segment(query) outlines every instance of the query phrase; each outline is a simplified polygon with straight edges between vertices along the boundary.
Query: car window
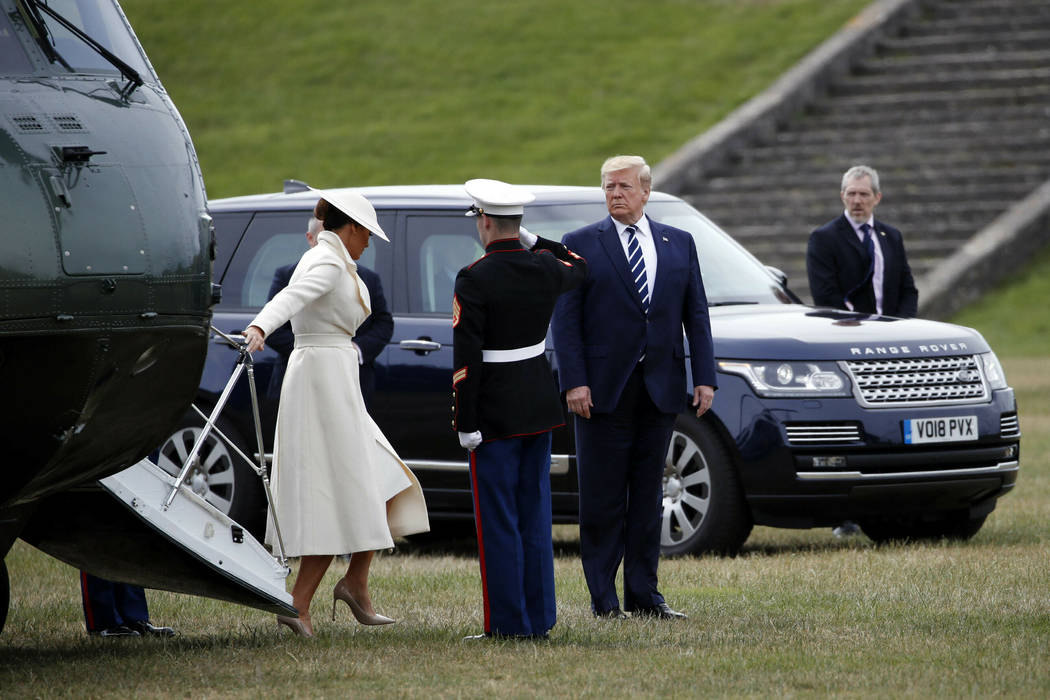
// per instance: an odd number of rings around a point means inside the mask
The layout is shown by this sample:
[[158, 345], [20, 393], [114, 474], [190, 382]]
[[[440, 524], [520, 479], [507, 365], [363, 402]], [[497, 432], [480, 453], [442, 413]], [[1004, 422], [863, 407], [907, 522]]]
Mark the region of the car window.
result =
[[406, 232], [410, 254], [408, 275], [409, 279], [409, 312], [450, 314], [456, 276], [460, 269], [483, 256], [484, 252], [479, 240], [473, 220], [458, 213], [454, 215], [413, 214], [406, 217]]
[[[262, 212], [255, 215], [236, 250], [223, 278], [223, 306], [229, 308], [255, 309], [265, 305], [276, 268], [297, 262], [308, 247], [305, 236], [309, 215], [308, 211], [289, 212]], [[371, 246], [363, 254], [359, 263], [374, 269], [375, 248]]]
[[266, 240], [251, 259], [242, 284], [241, 298], [243, 307], [261, 307], [266, 303], [276, 270], [298, 260], [307, 248], [307, 242], [303, 233], [288, 232], [275, 234]]

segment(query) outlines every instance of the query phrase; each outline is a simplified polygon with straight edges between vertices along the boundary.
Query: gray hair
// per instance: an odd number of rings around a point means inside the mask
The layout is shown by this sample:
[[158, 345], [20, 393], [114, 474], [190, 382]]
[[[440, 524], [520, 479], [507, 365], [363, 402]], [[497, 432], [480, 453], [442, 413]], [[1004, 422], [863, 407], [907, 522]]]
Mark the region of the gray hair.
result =
[[323, 222], [319, 219], [310, 215], [308, 224], [307, 233], [316, 236], [323, 228]]
[[603, 164], [601, 168], [601, 183], [604, 187], [604, 179], [607, 173], [628, 169], [638, 169], [639, 179], [642, 186], [650, 189], [652, 180], [651, 168], [642, 157], [631, 155], [618, 155], [607, 159]]
[[870, 180], [871, 186], [874, 193], [878, 194], [880, 190], [879, 176], [876, 170], [866, 165], [858, 165], [852, 167], [846, 171], [842, 178], [840, 192], [845, 192], [849, 182], [858, 178], [867, 176]]

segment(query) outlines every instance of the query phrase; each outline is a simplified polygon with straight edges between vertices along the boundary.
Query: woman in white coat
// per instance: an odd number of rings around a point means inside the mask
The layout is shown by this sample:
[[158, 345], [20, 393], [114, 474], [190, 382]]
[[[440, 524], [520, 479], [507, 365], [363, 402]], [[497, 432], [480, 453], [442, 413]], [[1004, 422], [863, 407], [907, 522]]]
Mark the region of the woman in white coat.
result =
[[[265, 336], [290, 319], [295, 341], [282, 386], [275, 437], [272, 482], [276, 516], [281, 529], [286, 555], [302, 558], [291, 593], [299, 618], [278, 616], [278, 621], [304, 637], [314, 634], [309, 605], [335, 554], [352, 553], [347, 570], [333, 592], [333, 619], [337, 600], [346, 601], [356, 619], [364, 624], [389, 624], [395, 620], [375, 613], [368, 589], [368, 573], [375, 550], [393, 548], [393, 537], [428, 531], [427, 509], [418, 481], [398, 456], [365, 409], [359, 383], [358, 356], [351, 340], [356, 329], [370, 314], [369, 292], [356, 272], [357, 262], [373, 234], [389, 241], [378, 223], [373, 206], [363, 197], [350, 191], [316, 191], [321, 195], [314, 212], [326, 228], [317, 236], [317, 245], [303, 255], [286, 288], [269, 301], [244, 332], [249, 352], [263, 349]], [[268, 518], [266, 541], [274, 544], [273, 518]]]

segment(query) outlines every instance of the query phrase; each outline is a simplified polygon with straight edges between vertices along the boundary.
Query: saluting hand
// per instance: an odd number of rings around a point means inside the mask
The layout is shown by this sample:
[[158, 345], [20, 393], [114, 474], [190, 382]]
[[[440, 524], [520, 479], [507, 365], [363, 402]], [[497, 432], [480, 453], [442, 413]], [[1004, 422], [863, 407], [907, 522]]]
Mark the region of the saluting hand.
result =
[[694, 386], [693, 400], [692, 405], [697, 408], [696, 416], [699, 418], [709, 409], [713, 401], [714, 391], [713, 387], [705, 385]]
[[569, 411], [586, 419], [590, 419], [590, 409], [593, 405], [589, 386], [580, 386], [568, 390], [566, 394], [566, 400]]

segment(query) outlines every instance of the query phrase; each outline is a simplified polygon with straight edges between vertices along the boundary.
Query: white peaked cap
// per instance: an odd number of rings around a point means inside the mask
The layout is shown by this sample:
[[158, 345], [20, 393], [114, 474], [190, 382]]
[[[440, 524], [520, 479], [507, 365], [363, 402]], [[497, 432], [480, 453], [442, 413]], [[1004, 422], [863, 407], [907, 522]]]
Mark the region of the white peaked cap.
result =
[[535, 195], [526, 189], [497, 180], [487, 179], [473, 179], [466, 182], [464, 186], [467, 193], [474, 201], [474, 208], [467, 212], [466, 216], [475, 216], [478, 212], [494, 216], [507, 216], [522, 215], [524, 211], [524, 205], [535, 201]]

